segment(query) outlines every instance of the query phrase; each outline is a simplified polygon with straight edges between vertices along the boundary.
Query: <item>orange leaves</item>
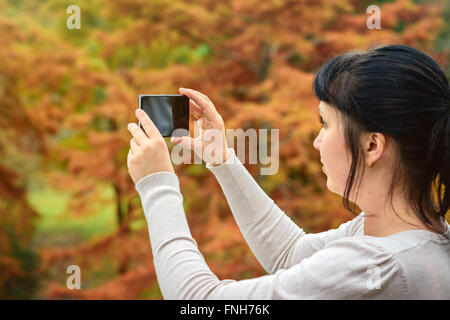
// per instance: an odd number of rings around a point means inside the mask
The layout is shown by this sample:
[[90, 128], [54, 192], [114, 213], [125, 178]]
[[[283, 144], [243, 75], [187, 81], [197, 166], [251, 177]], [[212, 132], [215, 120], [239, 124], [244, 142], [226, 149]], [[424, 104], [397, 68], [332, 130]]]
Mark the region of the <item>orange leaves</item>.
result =
[[[195, 88], [211, 97], [229, 129], [267, 128], [280, 130], [280, 171], [276, 176], [258, 177], [258, 165], [246, 166], [283, 210], [308, 231], [318, 232], [336, 226], [350, 218], [342, 207], [341, 199], [326, 190], [326, 180], [320, 168], [319, 153], [311, 146], [320, 127], [316, 118], [318, 101], [312, 93], [312, 83], [315, 71], [328, 59], [343, 52], [389, 42], [401, 42], [433, 51], [433, 43], [445, 22], [441, 16], [442, 4], [401, 0], [381, 3], [381, 30], [367, 30], [366, 1], [318, 0], [233, 1], [227, 4], [220, 1], [206, 0], [186, 5], [186, 1], [92, 0], [84, 7], [92, 20], [79, 38], [64, 37], [68, 34], [52, 27], [61, 18], [50, 7], [35, 15], [23, 15], [24, 10], [17, 10], [17, 21], [0, 16], [0, 155], [9, 161], [0, 165], [0, 264], [10, 271], [1, 274], [13, 279], [16, 261], [6, 257], [11, 242], [6, 233], [6, 223], [10, 223], [25, 245], [32, 235], [31, 219], [35, 214], [23, 196], [30, 171], [56, 168], [50, 175], [52, 184], [59, 190], [69, 190], [75, 195], [70, 207], [83, 215], [91, 212], [90, 204], [102, 204], [95, 191], [97, 186], [107, 184], [116, 191], [109, 204], [117, 205], [117, 217], [124, 215], [125, 227], [135, 210], [140, 213], [135, 190], [126, 168], [126, 154], [130, 140], [124, 124], [137, 120], [133, 114], [139, 93], [176, 93], [179, 87]], [[90, 272], [102, 270], [105, 260], [116, 273], [97, 283], [90, 281], [91, 286], [80, 292], [68, 290], [51, 282], [45, 288], [44, 298], [138, 298], [145, 289], [157, 287], [147, 230], [143, 229], [119, 233], [93, 243], [87, 242], [78, 247], [56, 248], [42, 252], [44, 268], [55, 280], [62, 275], [50, 267], [63, 269], [67, 261], [79, 262]], [[230, 212], [220, 187], [211, 173], [181, 165], [177, 168], [192, 233], [207, 256], [212, 269], [221, 277], [237, 278], [261, 275], [263, 271], [250, 252]], [[39, 156], [43, 167], [31, 169], [31, 156]], [[448, 63], [448, 53], [437, 53], [443, 64]], [[20, 163], [30, 166], [26, 171]], [[41, 20], [46, 13], [48, 21]]]
[[[116, 233], [91, 243], [85, 243], [78, 247], [46, 249], [41, 252], [44, 263], [39, 272], [55, 272], [55, 266], [61, 266], [65, 272], [64, 268], [71, 264], [78, 264], [82, 271], [82, 290], [69, 290], [64, 286], [51, 281], [43, 288], [42, 295], [51, 299], [135, 299], [140, 296], [143, 290], [155, 284], [156, 278], [151, 255], [151, 250], [146, 229], [132, 234], [124, 228], [120, 228]], [[113, 264], [117, 271], [117, 276], [96, 285], [91, 285], [97, 281], [90, 272], [107, 268], [104, 264], [109, 262]]]
[[49, 284], [43, 294], [49, 299], [76, 299], [99, 300], [111, 299], [114, 300], [120, 299], [121, 300], [136, 299], [144, 289], [150, 286], [155, 282], [156, 278], [155, 272], [152, 263], [147, 266], [141, 266], [129, 271], [122, 275], [107, 282], [99, 287], [80, 290], [70, 290], [63, 286], [57, 284], [53, 282]]
[[25, 41], [25, 37], [24, 33], [22, 33], [18, 27], [17, 23], [13, 20], [2, 17], [0, 20], [0, 30], [2, 46], [1, 49], [5, 50], [7, 48], [15, 42]]
[[26, 276], [27, 274], [22, 268], [20, 261], [17, 259], [6, 256], [0, 256], [0, 297], [5, 297], [7, 293], [2, 289], [5, 288], [7, 284], [9, 279], [14, 278], [18, 278]]
[[431, 48], [436, 38], [437, 33], [441, 28], [444, 22], [440, 19], [424, 19], [411, 26], [406, 28], [403, 35], [403, 39], [406, 44], [411, 44], [418, 42], [427, 47]]

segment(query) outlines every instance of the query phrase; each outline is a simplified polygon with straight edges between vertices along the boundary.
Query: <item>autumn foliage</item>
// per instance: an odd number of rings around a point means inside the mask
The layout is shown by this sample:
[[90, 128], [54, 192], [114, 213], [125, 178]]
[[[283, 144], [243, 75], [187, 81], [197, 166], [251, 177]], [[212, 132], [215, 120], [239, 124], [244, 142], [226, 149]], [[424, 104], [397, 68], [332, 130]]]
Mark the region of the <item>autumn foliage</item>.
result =
[[[76, 1], [53, 0], [16, 2], [0, 0], [0, 288], [0, 298], [101, 299], [160, 298], [146, 226], [132, 228], [133, 223], [143, 220], [142, 208], [126, 166], [130, 135], [125, 128], [127, 123], [136, 121], [134, 114], [138, 95], [144, 93], [177, 93], [179, 87], [193, 88], [207, 94], [215, 104], [228, 128], [280, 128], [280, 170], [276, 175], [261, 176], [260, 165], [245, 165], [257, 182], [284, 211], [307, 232], [319, 232], [333, 228], [354, 217], [343, 209], [340, 197], [328, 191], [317, 152], [311, 145], [320, 128], [316, 110], [318, 102], [311, 92], [314, 72], [331, 57], [350, 50], [391, 43], [412, 45], [430, 54], [446, 69], [449, 64], [449, 49], [441, 37], [448, 37], [448, 8], [445, 1], [425, 2], [409, 0], [375, 1], [381, 7], [381, 30], [369, 30], [366, 26], [366, 0], [233, 1], [202, 0], [190, 1], [104, 0]], [[175, 167], [181, 185], [186, 213], [192, 233], [213, 272], [220, 278], [245, 279], [265, 274], [242, 237], [215, 177], [201, 164], [182, 164]], [[56, 190], [71, 193], [67, 215], [92, 215], [92, 204], [100, 201], [98, 185], [111, 187], [115, 195], [108, 201], [115, 205], [116, 230], [108, 235], [65, 246], [33, 246], [34, 222], [40, 219], [38, 212], [29, 203], [27, 195], [37, 177], [41, 177]], [[79, 265], [82, 271], [82, 290], [68, 290], [65, 285], [66, 267], [71, 264]], [[75, 3], [81, 7], [81, 30], [66, 29], [66, 7]]]

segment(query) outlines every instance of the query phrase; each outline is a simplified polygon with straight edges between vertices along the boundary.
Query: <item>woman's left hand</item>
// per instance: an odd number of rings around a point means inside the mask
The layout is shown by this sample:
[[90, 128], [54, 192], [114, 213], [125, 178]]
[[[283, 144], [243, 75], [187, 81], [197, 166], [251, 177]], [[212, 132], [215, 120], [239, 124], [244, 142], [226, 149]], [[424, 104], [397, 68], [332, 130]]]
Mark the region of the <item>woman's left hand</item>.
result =
[[132, 179], [135, 184], [144, 177], [150, 174], [158, 172], [174, 172], [174, 170], [166, 143], [159, 131], [152, 121], [144, 111], [140, 109], [136, 109], [136, 115], [144, 128], [145, 132], [135, 123], [128, 124], [128, 129], [133, 137], [130, 142], [130, 148], [127, 159], [128, 172], [129, 172]]

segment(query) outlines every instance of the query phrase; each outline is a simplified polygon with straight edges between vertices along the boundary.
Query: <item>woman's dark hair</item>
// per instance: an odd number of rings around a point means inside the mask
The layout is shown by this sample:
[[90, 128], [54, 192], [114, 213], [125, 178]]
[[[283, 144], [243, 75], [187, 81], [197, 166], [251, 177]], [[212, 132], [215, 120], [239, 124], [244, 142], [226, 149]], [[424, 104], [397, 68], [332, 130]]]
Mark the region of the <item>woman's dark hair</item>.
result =
[[[352, 156], [352, 162], [343, 197], [344, 207], [352, 213], [356, 214], [350, 207], [348, 198], [353, 185], [357, 169], [362, 169], [360, 177], [364, 174], [365, 166], [364, 154], [360, 146], [360, 137], [363, 132], [379, 132], [391, 139], [398, 153], [390, 186], [389, 194], [392, 208], [392, 198], [395, 185], [400, 185], [413, 210], [423, 223], [436, 231], [428, 217], [443, 221], [449, 208], [450, 184], [450, 90], [448, 80], [438, 64], [431, 58], [417, 49], [402, 45], [389, 45], [370, 49], [364, 52], [354, 51], [334, 57], [319, 69], [315, 77], [313, 87], [316, 96], [322, 101], [341, 112], [346, 143]], [[439, 206], [435, 205], [436, 198]]]

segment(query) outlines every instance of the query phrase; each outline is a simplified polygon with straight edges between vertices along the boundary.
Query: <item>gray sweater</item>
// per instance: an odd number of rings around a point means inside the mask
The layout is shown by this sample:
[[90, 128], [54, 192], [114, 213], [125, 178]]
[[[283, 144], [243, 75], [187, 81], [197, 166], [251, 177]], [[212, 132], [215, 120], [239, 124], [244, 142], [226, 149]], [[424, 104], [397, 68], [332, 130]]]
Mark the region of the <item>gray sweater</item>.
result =
[[147, 221], [155, 268], [161, 291], [165, 299], [450, 299], [450, 231], [447, 224], [447, 231], [441, 235], [424, 230], [408, 230], [385, 237], [364, 236], [364, 211], [349, 222], [341, 224], [338, 228], [316, 234], [306, 233], [291, 220], [258, 185], [236, 156], [234, 149], [230, 148], [231, 157], [224, 163], [215, 167], [205, 165], [215, 175], [225, 195], [235, 219], [245, 239], [256, 257], [269, 275], [238, 281], [230, 279], [219, 280], [211, 271], [190, 232], [183, 207], [183, 201], [178, 178], [174, 173], [168, 172], [153, 173], [138, 181], [136, 188], [141, 200]]

